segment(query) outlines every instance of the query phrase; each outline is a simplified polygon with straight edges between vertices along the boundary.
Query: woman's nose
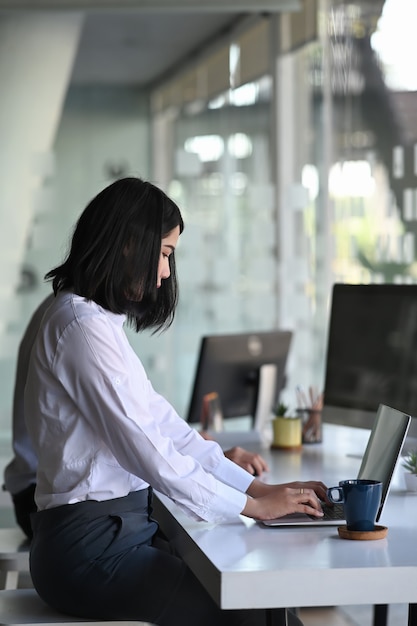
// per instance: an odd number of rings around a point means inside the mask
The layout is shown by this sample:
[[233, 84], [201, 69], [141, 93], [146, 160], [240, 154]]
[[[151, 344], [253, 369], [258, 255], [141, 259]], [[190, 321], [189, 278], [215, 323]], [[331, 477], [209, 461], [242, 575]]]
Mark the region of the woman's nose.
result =
[[163, 265], [161, 273], [161, 278], [164, 279], [168, 278], [170, 275], [170, 270], [169, 261], [170, 260], [166, 259]]

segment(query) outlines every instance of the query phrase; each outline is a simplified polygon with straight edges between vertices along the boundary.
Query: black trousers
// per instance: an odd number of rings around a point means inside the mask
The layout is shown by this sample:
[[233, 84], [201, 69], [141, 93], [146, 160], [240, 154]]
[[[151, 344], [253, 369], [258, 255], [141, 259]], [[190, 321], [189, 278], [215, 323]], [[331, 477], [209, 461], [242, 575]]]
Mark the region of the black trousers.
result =
[[[219, 608], [182, 560], [167, 550], [156, 546], [157, 523], [151, 518], [151, 490], [131, 493], [126, 497], [102, 502], [90, 501], [63, 506], [34, 513], [31, 518], [34, 536], [31, 544], [30, 565], [33, 583], [40, 596], [49, 604], [61, 612], [80, 617], [95, 619], [127, 619], [148, 621], [161, 626], [266, 626], [265, 612], [261, 610], [224, 611]], [[291, 615], [289, 624], [300, 624], [298, 619]]]

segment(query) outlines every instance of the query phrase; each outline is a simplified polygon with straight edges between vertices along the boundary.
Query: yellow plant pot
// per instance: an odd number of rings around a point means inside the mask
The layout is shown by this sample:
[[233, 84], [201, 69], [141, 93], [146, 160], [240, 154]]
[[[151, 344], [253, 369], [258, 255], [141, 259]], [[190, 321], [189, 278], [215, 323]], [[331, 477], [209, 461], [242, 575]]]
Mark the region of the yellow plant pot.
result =
[[272, 420], [273, 432], [273, 440], [271, 446], [273, 448], [277, 448], [291, 450], [299, 450], [302, 446], [302, 419], [299, 417], [276, 417]]

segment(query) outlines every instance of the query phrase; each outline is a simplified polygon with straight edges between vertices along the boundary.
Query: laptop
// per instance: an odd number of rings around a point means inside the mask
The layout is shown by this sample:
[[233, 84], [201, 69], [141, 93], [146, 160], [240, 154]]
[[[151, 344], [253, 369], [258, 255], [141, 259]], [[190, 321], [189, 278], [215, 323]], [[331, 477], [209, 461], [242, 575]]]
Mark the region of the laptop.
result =
[[[360, 479], [377, 480], [383, 483], [381, 503], [376, 519], [377, 523], [381, 516], [389, 491], [393, 474], [401, 452], [411, 421], [411, 416], [390, 407], [380, 404], [378, 410], [363, 457], [357, 478]], [[272, 527], [283, 526], [307, 526], [340, 525], [346, 523], [344, 518], [343, 505], [328, 506], [323, 503], [324, 518], [318, 518], [300, 513], [295, 513], [271, 520], [260, 522], [266, 526]]]

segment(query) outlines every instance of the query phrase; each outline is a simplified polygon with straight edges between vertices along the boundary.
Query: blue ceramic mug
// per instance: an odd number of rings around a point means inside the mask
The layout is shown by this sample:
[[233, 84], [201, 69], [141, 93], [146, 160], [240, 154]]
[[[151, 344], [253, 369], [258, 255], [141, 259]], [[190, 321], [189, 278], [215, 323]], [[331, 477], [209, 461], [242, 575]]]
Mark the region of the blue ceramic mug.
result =
[[382, 482], [373, 480], [357, 479], [339, 481], [339, 486], [328, 488], [327, 495], [330, 501], [334, 503], [343, 503], [347, 529], [355, 531], [370, 531], [374, 530], [376, 517], [380, 506], [382, 493]]

